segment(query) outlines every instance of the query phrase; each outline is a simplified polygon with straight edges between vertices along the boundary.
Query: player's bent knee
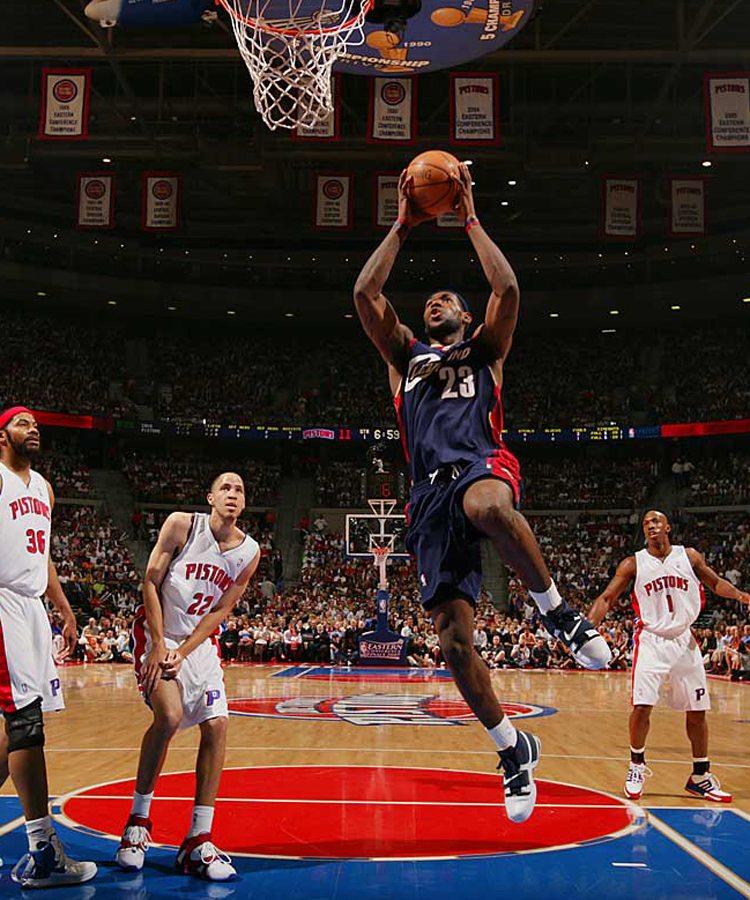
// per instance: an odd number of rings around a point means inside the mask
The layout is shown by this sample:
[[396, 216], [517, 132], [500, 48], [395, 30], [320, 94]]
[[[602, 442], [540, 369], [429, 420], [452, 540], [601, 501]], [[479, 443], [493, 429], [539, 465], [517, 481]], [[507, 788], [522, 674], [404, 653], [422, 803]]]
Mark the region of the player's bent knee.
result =
[[469, 499], [465, 502], [464, 509], [465, 514], [472, 524], [481, 531], [493, 534], [502, 533], [513, 535], [517, 532], [517, 527], [516, 513], [510, 505], [485, 498], [478, 498], [475, 500]]
[[37, 698], [34, 702], [17, 711], [4, 713], [8, 738], [8, 753], [19, 750], [37, 747], [43, 747], [45, 742], [43, 716], [41, 705], [41, 699]]

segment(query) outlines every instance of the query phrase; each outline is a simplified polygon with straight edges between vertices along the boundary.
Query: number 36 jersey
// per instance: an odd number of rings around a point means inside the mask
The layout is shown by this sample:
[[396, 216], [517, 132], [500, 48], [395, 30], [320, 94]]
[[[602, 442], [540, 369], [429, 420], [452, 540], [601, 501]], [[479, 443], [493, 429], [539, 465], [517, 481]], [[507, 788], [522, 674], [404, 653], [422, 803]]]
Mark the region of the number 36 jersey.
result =
[[705, 597], [700, 582], [695, 574], [685, 549], [682, 545], [673, 545], [668, 556], [662, 560], [652, 555], [644, 548], [635, 554], [637, 570], [633, 593], [633, 606], [642, 629], [664, 638], [675, 638], [687, 631], [697, 618], [705, 602]]
[[0, 477], [2, 481], [0, 488], [0, 589], [7, 589], [18, 595], [31, 598], [38, 598], [44, 594], [48, 586], [51, 513], [49, 492], [44, 478], [36, 471], [30, 469], [30, 479], [28, 485], [14, 472], [0, 462]]
[[[503, 417], [500, 386], [496, 383], [490, 367], [493, 360], [476, 335], [450, 346], [429, 345], [414, 338], [410, 344], [406, 370], [394, 400], [401, 430], [404, 449], [414, 483], [425, 480], [438, 469], [456, 464], [472, 463], [491, 458], [504, 448], [502, 437]], [[506, 458], [512, 458], [506, 450]]]
[[239, 545], [222, 553], [210, 527], [208, 514], [195, 513], [188, 539], [183, 549], [173, 560], [163, 580], [160, 590], [165, 636], [179, 641], [190, 635], [203, 616], [211, 610], [259, 551], [259, 544], [247, 534]]

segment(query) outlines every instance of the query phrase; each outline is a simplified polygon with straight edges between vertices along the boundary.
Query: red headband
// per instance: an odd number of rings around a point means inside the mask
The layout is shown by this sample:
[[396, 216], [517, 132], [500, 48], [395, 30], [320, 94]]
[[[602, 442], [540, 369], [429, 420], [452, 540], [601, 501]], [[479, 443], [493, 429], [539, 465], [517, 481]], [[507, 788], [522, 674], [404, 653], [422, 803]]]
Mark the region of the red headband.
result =
[[13, 406], [0, 413], [0, 428], [4, 428], [14, 417], [22, 413], [26, 413], [33, 416], [33, 413], [27, 408], [23, 406]]

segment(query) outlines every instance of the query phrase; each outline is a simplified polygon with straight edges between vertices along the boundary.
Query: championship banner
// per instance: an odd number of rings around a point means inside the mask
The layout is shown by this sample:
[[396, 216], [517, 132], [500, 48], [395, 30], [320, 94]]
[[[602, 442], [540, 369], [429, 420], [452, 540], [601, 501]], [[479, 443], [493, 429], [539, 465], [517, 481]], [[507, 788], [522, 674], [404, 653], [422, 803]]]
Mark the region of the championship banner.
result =
[[383, 142], [409, 144], [416, 140], [416, 86], [413, 78], [385, 78], [377, 77], [370, 80], [370, 93], [368, 142]]
[[373, 208], [375, 225], [384, 228], [391, 228], [398, 216], [398, 189], [399, 173], [376, 173], [374, 184], [374, 199]]
[[80, 229], [112, 229], [115, 224], [114, 206], [115, 200], [115, 175], [110, 173], [82, 172], [77, 175], [76, 196], [76, 227]]
[[148, 231], [156, 231], [161, 232], [179, 229], [181, 222], [182, 175], [172, 172], [144, 172], [142, 176], [142, 229]]
[[705, 178], [670, 178], [670, 236], [700, 236], [706, 234], [705, 199]]
[[638, 238], [640, 231], [640, 188], [638, 179], [628, 179], [607, 177], [603, 179], [603, 234], [606, 238], [628, 240]]
[[347, 229], [351, 227], [352, 176], [348, 174], [324, 173], [319, 173], [314, 176], [314, 190], [313, 223], [316, 229]]
[[725, 73], [705, 76], [706, 119], [707, 131], [707, 147], [709, 151], [732, 152], [750, 152], [750, 75], [746, 73]]
[[496, 145], [500, 144], [499, 125], [499, 75], [482, 73], [450, 73], [450, 143], [465, 145]]
[[340, 137], [340, 89], [341, 77], [334, 74], [332, 82], [332, 92], [334, 108], [323, 120], [310, 127], [301, 127], [292, 129], [290, 136], [292, 140], [305, 141], [338, 141]]
[[43, 68], [42, 73], [42, 80], [39, 135], [39, 140], [82, 140], [88, 137], [89, 102], [91, 83], [91, 69], [57, 69]]

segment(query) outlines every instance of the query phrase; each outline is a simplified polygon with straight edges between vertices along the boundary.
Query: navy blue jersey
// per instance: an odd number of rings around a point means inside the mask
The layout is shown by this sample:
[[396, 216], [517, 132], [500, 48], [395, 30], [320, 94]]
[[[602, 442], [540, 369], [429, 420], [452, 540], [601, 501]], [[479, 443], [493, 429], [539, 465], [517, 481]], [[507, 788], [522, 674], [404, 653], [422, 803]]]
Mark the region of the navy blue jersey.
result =
[[[447, 347], [431, 346], [415, 338], [410, 342], [406, 371], [394, 400], [402, 433], [403, 443], [413, 483], [421, 482], [437, 470], [455, 464], [465, 464], [486, 460], [495, 469], [499, 457], [513, 460], [515, 471], [507, 473], [518, 479], [517, 463], [504, 447], [501, 436], [503, 421], [501, 394], [490, 367], [494, 360], [493, 355], [474, 336]], [[501, 477], [507, 477], [504, 473], [492, 471]]]

